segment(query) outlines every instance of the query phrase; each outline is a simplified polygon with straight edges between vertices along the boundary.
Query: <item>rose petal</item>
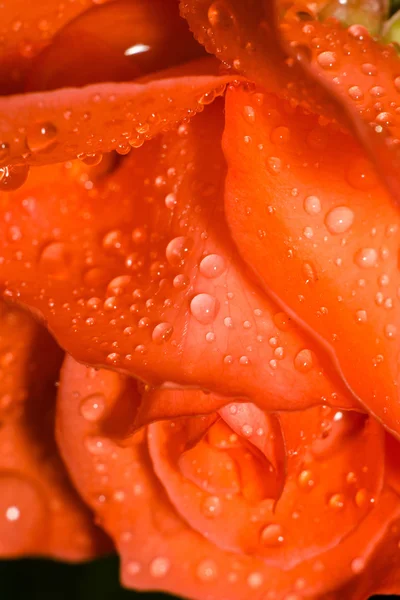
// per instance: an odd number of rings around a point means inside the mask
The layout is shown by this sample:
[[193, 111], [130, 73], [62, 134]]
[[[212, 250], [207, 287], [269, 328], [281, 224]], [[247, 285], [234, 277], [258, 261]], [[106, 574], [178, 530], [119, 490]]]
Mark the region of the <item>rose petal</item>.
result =
[[[274, 2], [270, 0], [255, 3], [251, 0], [181, 0], [181, 13], [187, 20], [196, 37], [207, 49], [270, 92], [274, 92], [306, 107], [318, 114], [339, 119], [357, 135], [378, 167], [381, 175], [395, 199], [399, 201], [398, 175], [400, 168], [400, 120], [397, 109], [400, 98], [400, 60], [394, 48], [373, 40], [365, 29], [355, 26], [347, 30], [334, 22], [320, 23], [313, 20], [312, 5], [301, 2]], [[283, 16], [278, 32], [277, 5]]]
[[[8, 2], [3, 2], [0, 7], [0, 32], [2, 48], [0, 63], [0, 87], [1, 93], [13, 93], [23, 89], [25, 73], [30, 69], [32, 60], [40, 51], [50, 43], [54, 35], [67, 23], [94, 5], [95, 0], [81, 0], [77, 2], [71, 2], [61, 3], [57, 0], [40, 0], [40, 2], [32, 2], [27, 4], [24, 0], [13, 0]], [[100, 0], [104, 3], [110, 0]]]
[[[398, 370], [397, 334], [400, 330], [398, 302], [399, 298], [398, 246], [396, 233], [400, 225], [399, 214], [354, 140], [332, 127], [319, 125], [317, 118], [281, 104], [273, 97], [238, 90], [228, 93], [226, 114], [227, 118], [224, 145], [229, 167], [226, 191], [226, 211], [231, 230], [242, 255], [259, 277], [266, 289], [276, 295], [281, 303], [330, 350], [345, 380], [364, 405], [390, 429], [399, 433]], [[266, 261], [264, 257], [272, 252], [274, 259]], [[244, 137], [250, 138], [252, 143], [245, 143]]]
[[[3, 208], [8, 217], [0, 226], [0, 239], [4, 240], [0, 276], [6, 297], [22, 302], [40, 312], [59, 341], [76, 359], [94, 365], [110, 366], [134, 375], [154, 385], [195, 386], [221, 394], [250, 398], [270, 409], [294, 409], [322, 402], [344, 407], [358, 406], [344, 389], [325, 356], [300, 334], [283, 313], [261, 293], [244, 271], [227, 229], [221, 200], [226, 171], [220, 146], [217, 142], [222, 132], [222, 105], [210, 108], [188, 126], [180, 127], [177, 132], [146, 145], [109, 174], [99, 178], [75, 164], [35, 170], [29, 183], [19, 191], [2, 196]], [[301, 352], [312, 358], [312, 365], [296, 358]]]
[[[229, 597], [235, 600], [246, 600], [253, 594], [267, 598], [273, 594], [282, 597], [304, 595], [314, 597], [331, 592], [342, 597], [340, 587], [351, 580], [351, 599], [364, 600], [366, 588], [369, 593], [383, 587], [394, 564], [385, 562], [385, 544], [390, 542], [390, 549], [398, 540], [398, 524], [390, 525], [393, 520], [400, 517], [398, 497], [386, 490], [360, 525], [337, 546], [289, 571], [267, 566], [255, 556], [225, 552], [209, 542], [204, 536], [192, 530], [175, 511], [159, 481], [155, 476], [146, 446], [146, 436], [140, 431], [129, 446], [121, 447], [117, 438], [111, 439], [107, 432], [109, 425], [106, 417], [94, 424], [83, 417], [80, 407], [82, 399], [96, 392], [105, 393], [107, 400], [107, 413], [111, 415], [119, 410], [119, 394], [124, 395], [124, 383], [130, 388], [129, 380], [106, 370], [95, 371], [78, 364], [68, 357], [64, 365], [59, 390], [58, 417], [58, 437], [64, 457], [79, 491], [94, 509], [103, 525], [116, 541], [121, 558], [121, 576], [123, 585], [137, 589], [158, 589], [201, 600], [212, 597]], [[137, 396], [131, 395], [131, 405], [139, 402]], [[324, 521], [315, 526], [319, 528], [326, 526]], [[121, 402], [126, 407], [126, 395]]]
[[185, 62], [203, 55], [204, 49], [196, 43], [185, 22], [180, 18], [177, 0], [115, 0], [111, 3], [95, 5], [65, 26], [54, 38], [51, 43], [37, 58], [32, 64], [24, 90], [35, 91], [79, 86], [102, 82], [129, 81], [145, 74], [152, 73]]
[[0, 422], [0, 556], [5, 557], [32, 555], [41, 555], [69, 561], [77, 561], [91, 558], [110, 549], [111, 545], [102, 533], [94, 526], [92, 517], [71, 486], [66, 472], [58, 456], [54, 438], [54, 384], [57, 379], [62, 353], [44, 329], [36, 324], [31, 317], [19, 309], [9, 307], [2, 302], [0, 309], [0, 369]]
[[0, 98], [0, 135], [1, 147], [0, 164], [45, 164], [75, 158], [79, 155], [106, 152], [116, 148], [125, 155], [132, 146], [136, 147], [167, 128], [195, 114], [224, 91], [224, 85], [234, 77], [229, 75], [218, 75], [218, 65], [213, 59], [203, 59], [158, 73], [156, 79], [127, 83], [106, 83], [42, 93], [34, 93]]

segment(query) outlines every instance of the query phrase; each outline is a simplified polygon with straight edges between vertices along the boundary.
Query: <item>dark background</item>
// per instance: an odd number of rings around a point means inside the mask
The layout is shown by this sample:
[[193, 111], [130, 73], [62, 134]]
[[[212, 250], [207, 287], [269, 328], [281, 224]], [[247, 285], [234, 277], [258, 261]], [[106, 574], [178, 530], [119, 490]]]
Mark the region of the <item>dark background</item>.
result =
[[[140, 593], [124, 590], [118, 585], [118, 560], [114, 558], [108, 558], [82, 565], [72, 566], [50, 561], [36, 560], [0, 561], [0, 600], [127, 600], [173, 600], [173, 596], [151, 593]], [[374, 600], [394, 598], [400, 599], [400, 596], [375, 596]]]

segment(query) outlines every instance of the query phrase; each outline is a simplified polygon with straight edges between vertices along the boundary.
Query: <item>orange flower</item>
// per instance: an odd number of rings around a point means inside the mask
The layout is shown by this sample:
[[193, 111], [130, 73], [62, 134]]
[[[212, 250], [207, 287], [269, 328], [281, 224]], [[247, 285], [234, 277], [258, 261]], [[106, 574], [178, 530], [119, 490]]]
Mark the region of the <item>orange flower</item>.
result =
[[[109, 546], [65, 480], [54, 473], [59, 460], [52, 435], [53, 384], [65, 349], [57, 402], [57, 441], [74, 486], [122, 555], [122, 581], [128, 587], [165, 590], [192, 598], [246, 598], [254, 592], [265, 600], [315, 598], [366, 598], [374, 592], [398, 592], [398, 533], [400, 524], [398, 364], [399, 309], [398, 237], [398, 151], [400, 63], [394, 48], [380, 44], [358, 25], [345, 29], [336, 20], [319, 21], [317, 11], [327, 4], [263, 0], [181, 0], [180, 9], [198, 41], [225, 63], [205, 56], [179, 15], [177, 0], [115, 0], [62, 5], [49, 0], [22, 11], [18, 1], [3, 7], [4, 51], [0, 71], [3, 95], [0, 99], [0, 284], [6, 301], [1, 336], [5, 360], [0, 393], [6, 426], [0, 430], [1, 503], [5, 517], [0, 523], [0, 550], [4, 555], [43, 554], [76, 560], [106, 551]], [[50, 470], [38, 470], [45, 451]], [[40, 381], [31, 382], [32, 368]]]

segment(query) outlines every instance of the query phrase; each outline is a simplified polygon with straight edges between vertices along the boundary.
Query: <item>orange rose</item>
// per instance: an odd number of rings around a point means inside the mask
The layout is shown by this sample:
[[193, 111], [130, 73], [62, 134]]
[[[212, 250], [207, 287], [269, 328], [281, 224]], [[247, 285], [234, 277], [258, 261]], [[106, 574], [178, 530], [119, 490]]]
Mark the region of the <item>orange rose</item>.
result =
[[[74, 486], [122, 555], [122, 583], [133, 588], [167, 590], [190, 598], [243, 599], [257, 593], [263, 600], [315, 598], [367, 598], [371, 593], [399, 591], [398, 570], [399, 492], [398, 315], [398, 151], [400, 63], [394, 48], [375, 41], [360, 24], [345, 28], [325, 15], [336, 14], [329, 2], [301, 3], [266, 0], [181, 0], [180, 11], [199, 41], [225, 63], [223, 69], [194, 42], [174, 0], [112, 0], [93, 7], [90, 1], [60, 6], [49, 0], [22, 13], [17, 1], [3, 7], [4, 49], [0, 72], [4, 95], [0, 100], [0, 202], [0, 282], [5, 300], [1, 342], [5, 358], [1, 395], [6, 428], [0, 431], [3, 519], [0, 525], [0, 551], [3, 555], [42, 554], [76, 560], [106, 551], [110, 547], [60, 471], [52, 430], [55, 394], [48, 386], [57, 380], [62, 350], [66, 351], [57, 396], [57, 441]], [[359, 3], [375, 25], [384, 12], [369, 13], [369, 2]], [[40, 472], [44, 451], [50, 468]], [[31, 382], [32, 368], [41, 383]]]

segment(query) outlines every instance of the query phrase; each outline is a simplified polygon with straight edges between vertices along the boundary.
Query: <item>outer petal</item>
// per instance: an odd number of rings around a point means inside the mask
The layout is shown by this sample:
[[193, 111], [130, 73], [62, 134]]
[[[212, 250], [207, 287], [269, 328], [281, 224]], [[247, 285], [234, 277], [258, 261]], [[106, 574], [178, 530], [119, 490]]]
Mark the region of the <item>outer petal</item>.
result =
[[[32, 2], [27, 4], [24, 0], [10, 0], [2, 3], [0, 7], [0, 29], [1, 49], [0, 72], [0, 88], [3, 94], [22, 87], [25, 74], [31, 66], [32, 58], [51, 42], [52, 37], [67, 23], [89, 8], [93, 7], [95, 0], [81, 0], [77, 2], [69, 2], [61, 3], [57, 0], [40, 0], [40, 2]], [[109, 0], [101, 0], [102, 4]]]
[[[322, 23], [313, 20], [312, 3], [265, 0], [261, 2], [250, 0], [181, 0], [181, 10], [198, 39], [209, 50], [269, 91], [273, 91], [322, 115], [338, 119], [356, 133], [377, 165], [394, 198], [399, 201], [398, 177], [400, 162], [399, 138], [400, 124], [398, 109], [400, 102], [400, 61], [395, 49], [372, 40], [364, 29], [356, 26], [346, 30], [336, 22]], [[283, 16], [279, 30], [276, 5]]]
[[[361, 401], [393, 431], [400, 432], [400, 414], [398, 396], [398, 362], [397, 335], [400, 330], [398, 252], [397, 232], [400, 225], [399, 215], [353, 139], [329, 127], [322, 127], [314, 116], [305, 116], [300, 110], [294, 111], [279, 103], [272, 97], [238, 91], [230, 92], [227, 102], [227, 123], [224, 144], [229, 170], [226, 191], [226, 207], [229, 224], [242, 255], [258, 275], [265, 288], [273, 293], [309, 329], [314, 332], [333, 355], [345, 380]], [[264, 260], [269, 253], [273, 253], [273, 260]]]
[[30, 186], [3, 197], [3, 210], [8, 216], [0, 231], [0, 239], [5, 240], [0, 276], [7, 297], [17, 300], [40, 312], [59, 341], [76, 359], [95, 365], [108, 365], [135, 375], [153, 384], [191, 385], [234, 396], [246, 396], [272, 409], [294, 409], [322, 402], [343, 406], [355, 406], [353, 399], [345, 392], [323, 353], [313, 354], [313, 347], [259, 290], [248, 276], [230, 238], [223, 211], [222, 194], [226, 171], [219, 140], [222, 132], [221, 106], [215, 106], [176, 133], [146, 145], [106, 178], [96, 180], [76, 165], [37, 170]]
[[[94, 508], [106, 530], [115, 538], [121, 557], [121, 575], [124, 586], [142, 589], [159, 589], [195, 599], [204, 599], [212, 597], [245, 600], [253, 595], [271, 600], [305, 597], [321, 598], [332, 600], [339, 597], [364, 600], [367, 592], [372, 593], [387, 576], [392, 564], [386, 564], [383, 551], [386, 541], [392, 546], [398, 541], [397, 524], [390, 527], [392, 520], [400, 517], [398, 498], [392, 492], [384, 491], [372, 510], [359, 527], [339, 545], [315, 558], [304, 562], [289, 571], [267, 566], [257, 557], [223, 551], [206, 539], [206, 529], [200, 534], [190, 529], [176, 512], [155, 475], [146, 446], [146, 437], [140, 431], [129, 445], [122, 444], [118, 432], [118, 423], [123, 438], [128, 416], [125, 411], [127, 400], [126, 392], [130, 390], [131, 408], [137, 405], [138, 397], [129, 381], [112, 372], [87, 369], [68, 358], [64, 366], [60, 386], [58, 412], [58, 439], [77, 488]], [[105, 411], [96, 422], [86, 419], [80, 407], [87, 397], [97, 393], [105, 398]], [[351, 596], [341, 595], [341, 586], [351, 580]], [[375, 567], [379, 578], [375, 577]]]
[[0, 556], [42, 555], [65, 560], [82, 560], [90, 558], [111, 548], [107, 538], [94, 526], [92, 517], [71, 487], [64, 468], [58, 456], [54, 438], [54, 389], [62, 354], [45, 330], [36, 324], [31, 317], [19, 309], [9, 307], [2, 302], [0, 309], [0, 354], [1, 358], [0, 397], [0, 415], [1, 419], [0, 444]]
[[34, 91], [80, 86], [100, 82], [130, 81], [135, 78], [186, 62], [205, 54], [204, 50], [194, 39], [186, 23], [179, 15], [178, 0], [114, 0], [113, 2], [94, 6], [64, 27], [32, 64], [25, 86], [25, 90]]
[[[132, 147], [136, 147], [167, 128], [199, 112], [218, 95], [223, 93], [226, 83], [235, 77], [228, 75], [218, 75], [218, 64], [212, 59], [205, 59], [158, 73], [156, 79], [127, 83], [106, 83], [42, 93], [34, 93], [0, 98], [0, 164], [44, 164], [75, 158], [79, 155], [106, 152], [116, 148], [125, 155]], [[0, 189], [8, 185], [4, 176], [0, 183]]]

